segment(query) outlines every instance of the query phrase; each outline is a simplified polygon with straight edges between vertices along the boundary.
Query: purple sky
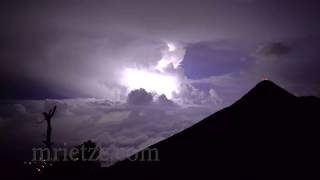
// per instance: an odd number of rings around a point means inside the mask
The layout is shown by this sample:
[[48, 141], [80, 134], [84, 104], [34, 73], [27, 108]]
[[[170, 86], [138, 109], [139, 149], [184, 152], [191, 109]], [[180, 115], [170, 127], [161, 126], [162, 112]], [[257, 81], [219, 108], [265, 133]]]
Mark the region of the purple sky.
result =
[[[246, 84], [254, 84], [264, 75], [300, 94], [319, 95], [319, 79], [316, 74], [319, 64], [317, 53], [318, 49], [319, 32], [317, 4], [315, 0], [303, 1], [267, 0], [220, 0], [188, 1], [96, 1], [54, 1], [3, 2], [1, 8], [1, 17], [2, 27], [0, 32], [1, 44], [1, 73], [0, 80], [2, 87], [1, 98], [41, 98], [86, 97], [103, 96], [103, 92], [117, 85], [118, 74], [117, 70], [134, 64], [140, 66], [149, 66], [159, 60], [166, 41], [183, 44], [186, 54], [181, 66], [184, 70], [187, 78], [195, 80], [214, 76], [229, 75], [237, 81], [236, 87], [247, 89]], [[277, 50], [277, 43], [287, 48], [287, 52], [282, 53]], [[98, 91], [95, 86], [106, 86]]]

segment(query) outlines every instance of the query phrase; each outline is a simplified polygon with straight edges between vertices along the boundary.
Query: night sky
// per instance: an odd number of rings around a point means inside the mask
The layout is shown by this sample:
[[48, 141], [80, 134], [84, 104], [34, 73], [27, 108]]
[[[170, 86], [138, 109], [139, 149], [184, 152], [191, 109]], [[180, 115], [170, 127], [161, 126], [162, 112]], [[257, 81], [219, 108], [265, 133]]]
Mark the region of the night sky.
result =
[[[192, 125], [208, 115], [234, 102], [257, 83], [263, 79], [270, 79], [298, 96], [307, 95], [320, 96], [320, 63], [319, 59], [320, 23], [319, 1], [315, 0], [188, 0], [104, 0], [75, 0], [63, 1], [32, 0], [20, 2], [12, 1], [1, 1], [0, 12], [0, 103], [0, 124], [1, 140], [7, 143], [22, 142], [28, 146], [35, 146], [41, 142], [41, 134], [45, 131], [44, 126], [35, 123], [42, 118], [41, 113], [57, 104], [57, 115], [54, 122], [54, 141], [61, 144], [65, 143], [76, 144], [88, 139], [93, 139], [109, 149], [108, 156], [120, 152], [122, 158], [126, 152], [132, 153]], [[13, 137], [18, 131], [24, 137]]]

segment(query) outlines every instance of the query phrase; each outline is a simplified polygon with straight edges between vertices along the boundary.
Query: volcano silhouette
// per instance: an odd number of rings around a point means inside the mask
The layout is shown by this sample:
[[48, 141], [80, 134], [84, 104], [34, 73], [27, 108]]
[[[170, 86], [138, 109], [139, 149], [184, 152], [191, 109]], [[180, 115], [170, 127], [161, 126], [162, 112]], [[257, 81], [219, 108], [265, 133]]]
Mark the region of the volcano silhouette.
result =
[[[139, 179], [228, 179], [270, 179], [319, 177], [319, 156], [320, 150], [319, 146], [320, 130], [320, 100], [315, 97], [297, 97], [286, 91], [270, 81], [262, 81], [238, 101], [232, 105], [210, 116], [191, 127], [185, 130], [149, 147], [149, 149], [157, 148], [159, 161], [132, 161], [132, 157], [117, 163], [113, 166], [103, 170], [101, 175], [111, 178], [124, 179], [124, 178]], [[143, 150], [133, 156], [141, 157]]]

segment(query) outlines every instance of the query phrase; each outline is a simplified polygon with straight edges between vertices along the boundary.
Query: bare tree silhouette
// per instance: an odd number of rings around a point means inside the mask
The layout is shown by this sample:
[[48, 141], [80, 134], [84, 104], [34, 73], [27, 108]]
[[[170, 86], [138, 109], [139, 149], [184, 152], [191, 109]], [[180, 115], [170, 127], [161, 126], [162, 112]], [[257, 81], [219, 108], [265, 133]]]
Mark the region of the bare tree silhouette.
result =
[[54, 106], [54, 108], [49, 110], [49, 112], [44, 112], [42, 113], [45, 119], [44, 119], [47, 123], [46, 140], [42, 142], [45, 144], [46, 148], [47, 148], [51, 151], [53, 143], [51, 139], [52, 130], [51, 121], [51, 120], [54, 115], [56, 111], [56, 106]]

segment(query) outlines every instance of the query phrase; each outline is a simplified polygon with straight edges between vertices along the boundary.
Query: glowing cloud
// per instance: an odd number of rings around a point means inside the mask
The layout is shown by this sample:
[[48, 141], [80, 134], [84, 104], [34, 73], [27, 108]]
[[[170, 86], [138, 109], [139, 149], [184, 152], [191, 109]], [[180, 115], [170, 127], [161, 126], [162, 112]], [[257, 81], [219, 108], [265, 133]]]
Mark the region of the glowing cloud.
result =
[[172, 52], [176, 50], [176, 46], [173, 44], [169, 43], [167, 44], [169, 52]]
[[167, 43], [167, 49], [163, 51], [163, 53], [162, 57], [158, 62], [155, 68], [157, 70], [161, 72], [164, 72], [167, 67], [171, 64], [174, 68], [178, 68], [183, 60], [185, 53], [185, 49], [182, 47], [180, 47], [172, 43]]
[[141, 69], [126, 68], [124, 72], [122, 82], [130, 91], [133, 90], [137, 89], [142, 88], [149, 92], [155, 92], [158, 94], [165, 94], [168, 98], [172, 98], [172, 93], [174, 92], [178, 93], [179, 92], [178, 83], [177, 79], [173, 76], [168, 75]]
[[[181, 81], [179, 79], [177, 74], [173, 73], [172, 68], [177, 69], [182, 61], [184, 57], [185, 53], [185, 48], [171, 43], [167, 43], [167, 48], [162, 51], [162, 58], [158, 61], [156, 66], [147, 68], [127, 68], [123, 71], [122, 84], [130, 91], [142, 88], [149, 92], [154, 92], [159, 95], [164, 94], [167, 98], [172, 99], [172, 94], [175, 93], [179, 94]], [[169, 71], [167, 70], [172, 69]]]

